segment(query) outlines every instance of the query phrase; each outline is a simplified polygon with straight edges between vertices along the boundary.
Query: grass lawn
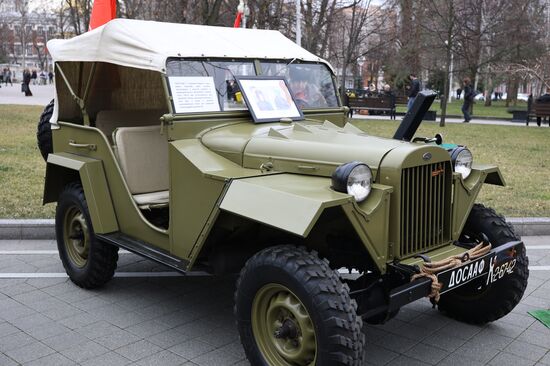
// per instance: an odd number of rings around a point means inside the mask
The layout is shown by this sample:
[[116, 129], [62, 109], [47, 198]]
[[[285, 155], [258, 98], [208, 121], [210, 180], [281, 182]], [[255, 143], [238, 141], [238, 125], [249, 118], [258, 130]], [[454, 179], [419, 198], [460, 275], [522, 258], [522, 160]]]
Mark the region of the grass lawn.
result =
[[[473, 152], [475, 161], [496, 164], [500, 167], [509, 186], [503, 188], [487, 185], [482, 190], [480, 201], [495, 208], [500, 212], [508, 216], [550, 216], [550, 143], [550, 128], [534, 128], [482, 125], [449, 124], [444, 129], [435, 124], [424, 122], [419, 131], [419, 135], [432, 136], [438, 131], [445, 136], [445, 141], [468, 145]], [[55, 205], [51, 204], [42, 207], [43, 180], [45, 172], [45, 165], [36, 146], [36, 124], [43, 107], [0, 105], [0, 194], [0, 218], [53, 218]], [[356, 124], [370, 134], [390, 137], [397, 128], [398, 122], [357, 120]]]
[[43, 183], [45, 172], [45, 164], [39, 152], [36, 142], [36, 126], [43, 107], [35, 106], [0, 105], [0, 218], [53, 218], [55, 205], [42, 206]]
[[[473, 117], [479, 116], [482, 117], [507, 118], [508, 119], [512, 117], [512, 114], [507, 111], [507, 107], [505, 107], [505, 101], [493, 101], [491, 107], [485, 107], [483, 101], [476, 101], [473, 107]], [[462, 116], [461, 108], [462, 106], [462, 100], [458, 101], [454, 101], [447, 105], [447, 115], [451, 115]], [[439, 100], [435, 100], [430, 110], [436, 111], [438, 117], [441, 116], [441, 113]], [[527, 109], [527, 103], [519, 101], [515, 108], [523, 108]], [[400, 106], [397, 107], [396, 111], [406, 113], [406, 106]]]

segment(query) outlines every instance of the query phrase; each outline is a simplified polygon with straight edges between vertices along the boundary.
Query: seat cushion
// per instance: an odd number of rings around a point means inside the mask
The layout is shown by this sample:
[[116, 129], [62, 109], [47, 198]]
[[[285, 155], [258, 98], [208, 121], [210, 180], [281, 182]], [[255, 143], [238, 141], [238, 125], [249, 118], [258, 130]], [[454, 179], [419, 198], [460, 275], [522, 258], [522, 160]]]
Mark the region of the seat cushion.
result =
[[168, 205], [169, 201], [169, 191], [162, 191], [158, 192], [154, 192], [141, 194], [133, 195], [134, 200], [140, 208], [147, 207], [159, 207], [163, 206]]
[[160, 135], [160, 126], [148, 126], [144, 127], [123, 127], [116, 130], [114, 136], [117, 152], [119, 162], [129, 188], [132, 195], [155, 192], [166, 191], [169, 189], [169, 181], [168, 144], [166, 135]]

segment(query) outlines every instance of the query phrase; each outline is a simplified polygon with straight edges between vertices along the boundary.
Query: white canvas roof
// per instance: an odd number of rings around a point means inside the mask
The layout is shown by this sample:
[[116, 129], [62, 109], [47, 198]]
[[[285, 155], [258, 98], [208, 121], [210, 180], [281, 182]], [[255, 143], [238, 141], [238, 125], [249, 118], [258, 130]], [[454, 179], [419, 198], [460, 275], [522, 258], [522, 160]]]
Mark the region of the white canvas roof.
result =
[[222, 57], [245, 58], [295, 59], [307, 61], [323, 62], [330, 67], [328, 63], [299, 46], [277, 31], [167, 23], [124, 19], [114, 19], [105, 25], [94, 30], [68, 40], [52, 40], [48, 42], [48, 49], [54, 61], [98, 61], [142, 69], [164, 72], [167, 57]]

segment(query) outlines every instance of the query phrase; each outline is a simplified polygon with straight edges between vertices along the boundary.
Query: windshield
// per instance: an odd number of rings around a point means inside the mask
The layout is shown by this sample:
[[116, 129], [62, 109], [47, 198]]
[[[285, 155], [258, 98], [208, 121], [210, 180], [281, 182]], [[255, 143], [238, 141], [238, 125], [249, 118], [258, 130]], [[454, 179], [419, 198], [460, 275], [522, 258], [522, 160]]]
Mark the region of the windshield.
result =
[[[257, 72], [252, 60], [205, 60], [197, 59], [193, 60], [172, 58], [167, 61], [167, 74], [174, 102], [176, 113], [239, 110], [247, 109], [235, 78], [242, 76], [284, 76], [289, 83], [291, 92], [299, 109], [339, 107], [331, 72], [325, 64], [305, 63], [299, 63], [294, 60], [280, 60], [260, 61], [261, 73]], [[174, 79], [180, 79], [178, 85]], [[204, 100], [211, 98], [206, 104]], [[180, 100], [178, 105], [178, 95]]]
[[285, 63], [281, 62], [268, 61], [261, 62], [262, 74], [266, 76], [284, 76], [289, 82], [290, 88], [298, 107], [302, 109], [313, 108], [317, 108], [338, 107], [338, 100], [336, 96], [335, 89], [331, 73], [324, 64], [297, 63], [291, 62]]
[[236, 81], [236, 76], [247, 76], [256, 75], [253, 62], [249, 61], [220, 61], [198, 60], [167, 60], [167, 73], [168, 77], [206, 77], [211, 78], [215, 87], [218, 101], [221, 111], [240, 109], [247, 109], [242, 100], [236, 96], [238, 89]]

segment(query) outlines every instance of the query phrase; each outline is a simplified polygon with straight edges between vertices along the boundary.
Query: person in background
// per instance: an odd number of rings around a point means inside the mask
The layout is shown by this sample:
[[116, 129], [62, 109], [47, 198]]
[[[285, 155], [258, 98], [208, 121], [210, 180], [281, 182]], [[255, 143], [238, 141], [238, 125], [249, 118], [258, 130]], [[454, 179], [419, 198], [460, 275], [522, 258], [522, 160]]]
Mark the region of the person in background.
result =
[[44, 70], [42, 70], [39, 75], [40, 77], [40, 85], [46, 85], [47, 83], [47, 76]]
[[383, 92], [383, 96], [389, 99], [389, 106], [391, 109], [390, 115], [390, 119], [396, 119], [395, 114], [395, 107], [396, 99], [395, 95], [391, 89], [391, 86], [387, 83], [384, 87]]
[[420, 81], [414, 73], [409, 74], [410, 83], [408, 96], [409, 100], [408, 98], [407, 110], [410, 110], [416, 98], [416, 97], [420, 91]]
[[469, 123], [471, 119], [470, 113], [470, 109], [474, 99], [475, 94], [471, 85], [471, 80], [467, 77], [463, 79], [463, 88], [464, 94], [463, 105], [461, 110], [464, 116], [464, 120], [463, 123]]
[[[546, 92], [546, 93], [542, 95], [538, 98], [536, 100], [537, 103], [550, 103], [550, 87], [547, 87]], [[537, 117], [537, 124], [540, 128], [542, 120], [542, 118], [541, 117]], [[550, 126], [550, 119], [549, 121], [549, 128]]]
[[12, 73], [9, 67], [8, 67], [5, 72], [4, 75], [4, 82], [6, 87], [9, 81], [11, 87], [12, 85], [13, 87], [12, 78]]
[[25, 96], [31, 96], [33, 95], [30, 89], [30, 87], [29, 85], [32, 79], [32, 75], [29, 69], [25, 69], [25, 70], [23, 73], [23, 91], [25, 92]]
[[52, 71], [51, 70], [48, 74], [49, 82], [49, 84], [53, 84], [53, 79], [54, 75]]
[[460, 99], [462, 93], [462, 90], [463, 89], [459, 88], [456, 90], [457, 100], [461, 100]]
[[38, 78], [37, 71], [35, 70], [33, 70], [31, 76], [31, 80], [32, 78], [33, 85], [36, 85], [37, 79]]

